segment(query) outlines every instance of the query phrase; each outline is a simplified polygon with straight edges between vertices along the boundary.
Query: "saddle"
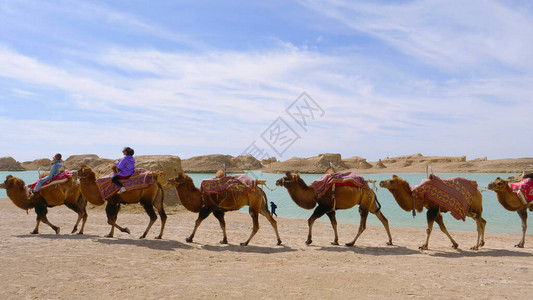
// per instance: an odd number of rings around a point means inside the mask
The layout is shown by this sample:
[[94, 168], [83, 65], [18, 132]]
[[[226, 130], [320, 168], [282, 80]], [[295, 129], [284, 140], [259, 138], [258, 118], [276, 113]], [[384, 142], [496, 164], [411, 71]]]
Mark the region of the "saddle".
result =
[[533, 179], [529, 178], [526, 178], [521, 181], [517, 183], [510, 184], [511, 189], [517, 194], [521, 202], [525, 205], [532, 205], [533, 197]]
[[465, 218], [471, 205], [477, 194], [477, 182], [462, 177], [448, 178], [442, 179], [434, 175], [430, 175], [430, 177], [422, 180], [420, 184], [411, 188], [414, 196], [417, 198], [424, 198], [424, 197], [438, 205], [444, 211], [450, 211], [450, 212], [454, 218], [465, 221]]
[[[73, 174], [70, 170], [64, 170], [50, 180], [45, 181], [41, 187], [41, 189], [47, 188], [48, 187], [66, 182]], [[28, 185], [29, 188], [33, 190], [40, 179], [36, 179], [32, 184]], [[45, 176], [47, 176], [47, 174], [42, 174], [41, 178]]]
[[[154, 181], [160, 173], [158, 172], [154, 172], [141, 168], [137, 168], [134, 172], [129, 178], [125, 179], [121, 179], [120, 181], [126, 189], [128, 191], [143, 189], [148, 187], [153, 184]], [[120, 188], [112, 182], [112, 179], [115, 174], [113, 173], [97, 179], [96, 182], [101, 194], [104, 199], [107, 199], [117, 193]]]
[[335, 185], [335, 187], [348, 186], [359, 188], [364, 188], [368, 187], [368, 184], [363, 177], [356, 172], [334, 173], [328, 172], [320, 178], [316, 180], [311, 183], [311, 187], [315, 190], [317, 194], [317, 198], [321, 197], [330, 189]]

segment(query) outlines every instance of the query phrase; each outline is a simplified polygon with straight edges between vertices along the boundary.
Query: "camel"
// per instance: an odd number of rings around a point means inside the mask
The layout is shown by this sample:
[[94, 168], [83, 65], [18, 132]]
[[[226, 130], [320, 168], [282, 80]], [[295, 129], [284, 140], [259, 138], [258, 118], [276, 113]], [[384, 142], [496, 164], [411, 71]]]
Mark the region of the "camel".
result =
[[[509, 185], [509, 182], [499, 177], [488, 185], [488, 189], [492, 190], [496, 193], [498, 201], [506, 210], [512, 211], [516, 211], [520, 217], [522, 222], [522, 238], [519, 243], [514, 246], [522, 249], [524, 246], [527, 227], [527, 210], [528, 206], [522, 203], [518, 197], [517, 193], [513, 192]], [[529, 207], [530, 210], [533, 210], [533, 208]]]
[[[158, 179], [159, 174], [154, 176], [157, 176], [152, 184], [147, 188], [128, 191], [121, 194], [116, 194], [107, 199], [106, 212], [108, 223], [111, 227], [110, 233], [104, 236], [110, 238], [114, 236], [114, 231], [115, 227], [121, 231], [130, 234], [130, 229], [121, 227], [116, 223], [121, 204], [125, 204], [140, 203], [144, 208], [150, 219], [148, 226], [139, 239], [144, 239], [157, 218], [154, 208], [156, 208], [161, 219], [161, 230], [156, 239], [162, 238], [167, 218], [163, 205], [164, 197], [164, 190]], [[94, 171], [87, 165], [81, 165], [78, 171], [80, 180], [81, 194], [92, 203], [100, 203], [99, 206], [106, 202], [102, 197], [96, 182], [96, 176]]]
[[[441, 213], [448, 212], [425, 197], [421, 199], [413, 196], [409, 183], [396, 175], [393, 175], [393, 178], [389, 180], [384, 180], [380, 182], [380, 187], [388, 189], [391, 193], [396, 201], [403, 210], [408, 211], [415, 211], [422, 212], [425, 207], [427, 210], [427, 221], [428, 225], [427, 232], [427, 237], [425, 243], [418, 248], [422, 250], [427, 250], [430, 236], [432, 231], [433, 223], [437, 222], [441, 230], [450, 240], [454, 249], [458, 249], [458, 244], [451, 236], [445, 227]], [[486, 222], [482, 217], [482, 198], [481, 194], [478, 190], [475, 198], [468, 211], [467, 216], [472, 218], [476, 221], [478, 236], [476, 245], [471, 248], [473, 250], [477, 250], [485, 244], [484, 239], [484, 234]]]
[[369, 212], [374, 213], [382, 223], [386, 231], [389, 238], [387, 245], [393, 245], [391, 235], [387, 218], [382, 213], [380, 209], [381, 207], [374, 192], [370, 189], [366, 189], [349, 186], [345, 186], [337, 187], [333, 193], [331, 189], [318, 199], [316, 191], [302, 180], [299, 175], [286, 172], [286, 176], [276, 181], [276, 186], [284, 186], [288, 191], [290, 196], [295, 203], [302, 208], [307, 209], [315, 209], [308, 221], [309, 230], [307, 239], [305, 243], [309, 246], [312, 242], [312, 228], [315, 220], [326, 214], [329, 218], [334, 231], [334, 241], [330, 244], [335, 245], [339, 245], [338, 240], [336, 213], [335, 211], [339, 209], [349, 209], [359, 204], [359, 211], [361, 218], [358, 232], [354, 239], [350, 242], [345, 244], [347, 246], [353, 246], [356, 241], [366, 228], [366, 222]]
[[9, 174], [0, 187], [6, 189], [8, 196], [16, 206], [22, 209], [27, 210], [34, 208], [37, 215], [35, 228], [30, 234], [39, 234], [39, 226], [41, 221], [49, 226], [54, 230], [56, 234], [59, 234], [60, 228], [50, 223], [47, 217], [48, 207], [58, 206], [63, 204], [78, 214], [78, 218], [71, 233], [76, 233], [80, 221], [83, 220], [79, 234], [83, 234], [85, 225], [87, 220], [87, 213], [86, 208], [87, 202], [82, 196], [79, 184], [73, 176], [69, 177], [65, 182], [57, 183], [42, 187], [39, 192], [28, 197], [29, 193], [28, 188], [24, 181]]
[[262, 189], [256, 186], [251, 192], [243, 188], [233, 187], [226, 191], [218, 193], [217, 195], [202, 193], [199, 189], [195, 187], [193, 179], [181, 172], [178, 176], [168, 179], [168, 185], [173, 185], [176, 189], [180, 200], [184, 207], [192, 212], [199, 213], [193, 231], [186, 241], [191, 243], [200, 224], [212, 213], [218, 220], [223, 233], [223, 238], [219, 243], [224, 244], [228, 243], [225, 220], [224, 218], [225, 212], [238, 210], [245, 206], [249, 206], [249, 213], [253, 222], [253, 229], [248, 239], [244, 242], [240, 243], [241, 246], [247, 246], [259, 229], [258, 215], [261, 214], [266, 217], [274, 229], [277, 239], [277, 246], [282, 244], [278, 231], [276, 220], [272, 217], [268, 209], [268, 203], [266, 195]]

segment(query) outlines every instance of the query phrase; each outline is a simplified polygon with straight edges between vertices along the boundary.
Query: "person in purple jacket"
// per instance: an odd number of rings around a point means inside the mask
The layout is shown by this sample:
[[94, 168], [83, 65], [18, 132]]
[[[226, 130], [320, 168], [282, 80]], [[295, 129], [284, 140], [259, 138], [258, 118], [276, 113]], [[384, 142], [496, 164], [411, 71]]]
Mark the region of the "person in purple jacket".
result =
[[120, 179], [126, 179], [130, 177], [134, 173], [135, 169], [135, 159], [133, 158], [134, 152], [133, 148], [128, 147], [123, 148], [123, 154], [125, 155], [123, 159], [115, 162], [117, 171], [117, 173], [113, 176], [112, 181], [114, 184], [120, 187], [118, 194], [126, 192], [126, 189], [120, 181]]

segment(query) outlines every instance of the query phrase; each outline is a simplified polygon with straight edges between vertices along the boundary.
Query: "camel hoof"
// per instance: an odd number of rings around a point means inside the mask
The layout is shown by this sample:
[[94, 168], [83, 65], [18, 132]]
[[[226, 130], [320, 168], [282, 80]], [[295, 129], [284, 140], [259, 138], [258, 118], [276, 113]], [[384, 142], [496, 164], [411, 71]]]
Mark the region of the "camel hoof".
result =
[[77, 235], [83, 235], [85, 233], [81, 232], [78, 232]]
[[71, 233], [72, 234], [76, 233], [77, 232], [77, 228], [74, 228]]
[[143, 235], [138, 238], [140, 239], [145, 239], [145, 235]]
[[391, 242], [387, 242], [386, 245], [389, 246], [393, 246], [393, 243]]
[[112, 234], [108, 234], [103, 237], [107, 238], [113, 238], [113, 235]]
[[456, 244], [452, 245], [453, 250], [454, 249], [457, 249], [458, 248], [458, 244]]
[[479, 250], [479, 247], [477, 246], [473, 246], [475, 247], [471, 247], [470, 250]]
[[308, 240], [304, 243], [307, 245], [310, 245], [312, 242], [312, 240]]
[[340, 244], [336, 241], [332, 242], [331, 241], [331, 245], [338, 245]]
[[485, 242], [483, 241], [482, 240], [479, 246], [482, 247], [485, 245]]
[[223, 244], [228, 244], [227, 240], [223, 239], [225, 240], [222, 240], [218, 243]]
[[244, 242], [239, 244], [241, 245], [239, 246], [247, 246], [248, 244], [248, 242]]
[[353, 247], [355, 243], [353, 242], [349, 242], [351, 243], [346, 243], [345, 246], [349, 247]]
[[520, 248], [524, 248], [524, 245], [522, 244], [518, 244], [516, 245], [515, 246], [515, 247]]
[[130, 230], [128, 229], [130, 228], [125, 228], [121, 231], [124, 232], [128, 233], [126, 234], [131, 234]]
[[158, 235], [160, 236], [156, 236], [155, 239], [162, 239], [162, 236]]
[[33, 230], [35, 231], [30, 232], [30, 234], [37, 234], [40, 232]]
[[60, 229], [58, 226], [55, 230], [54, 228], [56, 235], [59, 235], [60, 231]]
[[278, 246], [282, 245], [282, 241], [280, 240], [278, 240], [277, 243]]
[[193, 240], [193, 238], [189, 237], [185, 239], [187, 243], [191, 243]]
[[427, 245], [423, 245], [418, 248], [421, 250], [428, 250], [428, 246]]

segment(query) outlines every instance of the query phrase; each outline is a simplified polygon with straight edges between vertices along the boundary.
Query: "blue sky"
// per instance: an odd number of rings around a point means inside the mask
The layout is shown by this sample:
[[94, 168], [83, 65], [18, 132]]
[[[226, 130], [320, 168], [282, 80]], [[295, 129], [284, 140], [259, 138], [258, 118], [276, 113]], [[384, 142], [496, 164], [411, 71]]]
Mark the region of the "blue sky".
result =
[[[468, 160], [488, 155], [489, 159], [531, 157], [532, 142], [527, 131], [533, 121], [533, 4], [521, 1], [304, 1], [0, 1], [0, 156], [11, 156], [20, 161], [49, 157], [59, 151], [65, 156], [90, 153], [109, 158], [120, 157], [123, 146], [132, 146], [138, 154], [173, 154], [183, 158], [214, 153], [240, 155], [253, 143], [265, 153], [283, 160], [296, 156], [312, 156], [326, 152], [340, 153], [345, 157], [358, 156], [373, 159], [421, 152], [425, 155], [467, 155]], [[286, 110], [304, 91], [324, 113], [307, 117], [305, 127], [299, 126]], [[300, 137], [278, 154], [273, 140], [261, 139], [279, 117]]]

